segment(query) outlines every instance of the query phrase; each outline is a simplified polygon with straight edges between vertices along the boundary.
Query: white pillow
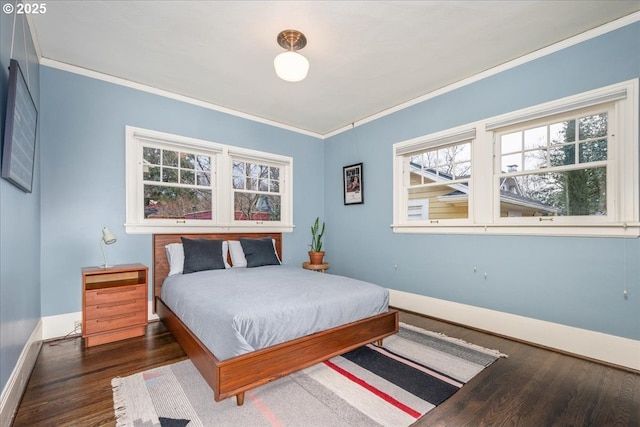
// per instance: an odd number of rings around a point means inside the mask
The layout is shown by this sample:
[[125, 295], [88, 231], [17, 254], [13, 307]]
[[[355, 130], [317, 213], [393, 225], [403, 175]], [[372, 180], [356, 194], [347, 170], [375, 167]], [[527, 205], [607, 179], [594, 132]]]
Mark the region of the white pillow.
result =
[[[184, 259], [184, 251], [182, 243], [172, 243], [165, 246], [166, 253], [170, 269], [168, 276], [183, 273]], [[222, 252], [225, 268], [231, 268], [227, 259], [227, 255], [229, 250], [228, 241], [222, 241]], [[246, 267], [246, 260], [245, 265]]]
[[[235, 241], [231, 240], [233, 241], [228, 241], [228, 248], [230, 253], [232, 265], [233, 268], [239, 267], [240, 268], [247, 268], [247, 263], [240, 241]], [[276, 244], [275, 239], [272, 239], [275, 254], [281, 264], [281, 262], [276, 249]]]
[[246, 259], [244, 255], [240, 241], [228, 241], [229, 250], [232, 264], [232, 268], [246, 267], [247, 265]]

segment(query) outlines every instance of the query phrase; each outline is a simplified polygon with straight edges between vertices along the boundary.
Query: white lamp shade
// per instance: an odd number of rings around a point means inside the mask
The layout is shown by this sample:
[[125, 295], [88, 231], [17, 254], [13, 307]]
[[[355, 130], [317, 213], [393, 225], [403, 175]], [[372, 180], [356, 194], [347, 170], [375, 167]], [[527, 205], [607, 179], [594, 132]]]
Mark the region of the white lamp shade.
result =
[[116, 238], [114, 234], [108, 229], [105, 226], [102, 231], [103, 235], [102, 240], [105, 244], [109, 245], [115, 243], [117, 239]]
[[305, 57], [298, 53], [293, 51], [287, 51], [278, 55], [274, 60], [274, 66], [276, 74], [283, 80], [291, 82], [297, 82], [303, 80], [307, 75], [309, 68], [309, 62]]

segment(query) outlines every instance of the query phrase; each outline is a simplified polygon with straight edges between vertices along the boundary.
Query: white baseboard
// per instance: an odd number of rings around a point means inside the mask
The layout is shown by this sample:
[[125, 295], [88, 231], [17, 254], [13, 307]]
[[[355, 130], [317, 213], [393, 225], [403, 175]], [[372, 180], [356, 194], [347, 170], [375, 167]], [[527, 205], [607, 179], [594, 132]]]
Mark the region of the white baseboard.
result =
[[395, 307], [472, 327], [501, 335], [593, 359], [633, 369], [640, 370], [640, 341], [625, 338], [540, 320], [424, 296], [390, 289], [390, 304]]
[[12, 422], [32, 371], [35, 364], [42, 345], [42, 319], [37, 324], [24, 347], [18, 360], [0, 396], [0, 426], [10, 426]]
[[[593, 359], [633, 369], [640, 370], [640, 341], [625, 338], [554, 323], [472, 306], [390, 289], [390, 304], [399, 308], [472, 327], [505, 336]], [[42, 338], [45, 340], [63, 337], [74, 330], [74, 322], [82, 319], [82, 312], [76, 312], [42, 318]], [[148, 320], [157, 320], [158, 316], [152, 312], [152, 301], [148, 301]]]
[[[69, 313], [58, 315], [43, 317], [43, 339], [46, 340], [54, 339], [64, 337], [70, 334], [81, 334], [81, 330], [75, 331], [75, 321], [82, 321], [82, 313], [80, 310], [79, 312]], [[148, 303], [148, 318], [150, 321], [160, 319], [156, 314], [152, 312], [153, 308], [153, 304], [150, 300]]]

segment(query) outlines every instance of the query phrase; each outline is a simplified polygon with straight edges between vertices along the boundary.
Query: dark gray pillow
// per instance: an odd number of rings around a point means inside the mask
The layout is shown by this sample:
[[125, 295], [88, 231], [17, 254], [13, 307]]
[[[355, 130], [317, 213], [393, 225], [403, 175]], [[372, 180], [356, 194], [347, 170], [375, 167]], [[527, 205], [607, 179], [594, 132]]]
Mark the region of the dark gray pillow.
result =
[[212, 239], [190, 239], [181, 237], [184, 251], [184, 259], [183, 274], [207, 270], [224, 269], [225, 267], [222, 255], [222, 240]]
[[248, 268], [269, 265], [281, 265], [275, 251], [271, 236], [266, 238], [252, 239], [247, 239], [239, 238], [246, 259]]

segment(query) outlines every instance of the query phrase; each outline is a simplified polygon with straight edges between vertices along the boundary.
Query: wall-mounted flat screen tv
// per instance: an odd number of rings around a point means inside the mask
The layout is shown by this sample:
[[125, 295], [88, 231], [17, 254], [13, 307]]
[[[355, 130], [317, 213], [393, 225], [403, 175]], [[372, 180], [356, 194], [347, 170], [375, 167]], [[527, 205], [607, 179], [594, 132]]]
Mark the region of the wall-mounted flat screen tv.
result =
[[17, 61], [11, 58], [10, 62], [7, 106], [2, 156], [2, 167], [1, 176], [25, 192], [32, 192], [35, 154], [37, 122], [38, 112], [23, 74]]

